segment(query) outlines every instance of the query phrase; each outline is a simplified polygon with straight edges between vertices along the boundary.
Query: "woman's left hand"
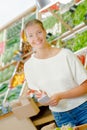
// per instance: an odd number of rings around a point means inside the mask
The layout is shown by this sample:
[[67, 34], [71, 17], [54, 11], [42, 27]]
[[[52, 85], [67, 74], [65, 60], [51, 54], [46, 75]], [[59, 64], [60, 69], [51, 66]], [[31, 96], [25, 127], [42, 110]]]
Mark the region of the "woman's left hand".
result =
[[50, 100], [49, 105], [52, 106], [56, 106], [59, 102], [61, 99], [60, 93], [59, 95], [58, 93], [53, 95], [50, 97]]

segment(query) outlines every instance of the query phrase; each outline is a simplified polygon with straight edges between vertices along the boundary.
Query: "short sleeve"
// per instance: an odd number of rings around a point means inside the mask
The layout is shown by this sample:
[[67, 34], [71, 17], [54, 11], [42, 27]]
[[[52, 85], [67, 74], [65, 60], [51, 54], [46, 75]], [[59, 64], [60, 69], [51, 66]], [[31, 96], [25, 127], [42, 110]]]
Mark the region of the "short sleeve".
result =
[[86, 80], [87, 80], [87, 71], [86, 70], [81, 62], [74, 53], [69, 50], [67, 55], [67, 59], [69, 66], [70, 69], [72, 73], [74, 79], [79, 85]]

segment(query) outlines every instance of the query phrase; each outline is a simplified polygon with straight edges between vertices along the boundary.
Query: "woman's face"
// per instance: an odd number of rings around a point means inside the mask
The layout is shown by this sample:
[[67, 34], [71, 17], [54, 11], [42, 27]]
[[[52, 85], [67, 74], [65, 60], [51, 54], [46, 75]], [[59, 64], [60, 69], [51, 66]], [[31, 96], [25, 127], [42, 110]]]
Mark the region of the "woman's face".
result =
[[28, 41], [34, 49], [39, 49], [44, 48], [44, 47], [46, 43], [46, 32], [39, 24], [35, 24], [31, 26], [30, 26], [26, 29], [26, 33]]

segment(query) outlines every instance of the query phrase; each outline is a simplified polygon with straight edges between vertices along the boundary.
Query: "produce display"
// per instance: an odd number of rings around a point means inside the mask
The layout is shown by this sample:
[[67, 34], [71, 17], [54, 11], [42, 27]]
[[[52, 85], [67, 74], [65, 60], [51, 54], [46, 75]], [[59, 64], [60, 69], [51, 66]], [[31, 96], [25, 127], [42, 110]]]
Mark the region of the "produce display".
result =
[[16, 66], [13, 65], [9, 66], [10, 67], [3, 69], [5, 70], [0, 71], [0, 85], [3, 81], [4, 82], [10, 79], [11, 78], [14, 71], [15, 67]]
[[[11, 111], [11, 107], [9, 105], [10, 102], [14, 101], [14, 100], [17, 100], [19, 98], [20, 92], [22, 88], [22, 85], [15, 86], [17, 87], [10, 90], [9, 94], [8, 95], [6, 100], [6, 106], [3, 106], [3, 99], [4, 99], [4, 96], [6, 91], [8, 89], [8, 86], [7, 86], [8, 84], [2, 84], [2, 86], [0, 86], [0, 115], [6, 114], [7, 113]], [[1, 89], [1, 87], [3, 88]], [[3, 93], [1, 94], [1, 93]], [[2, 95], [2, 94], [4, 94]], [[3, 89], [3, 90], [2, 90]]]
[[[25, 79], [23, 71], [24, 67], [24, 64], [21, 62], [20, 62], [16, 65], [10, 65], [10, 66], [6, 68], [1, 71], [0, 72], [1, 76], [0, 74], [0, 82], [1, 80], [0, 87], [0, 115], [2, 115], [8, 113], [10, 110], [11, 112], [11, 109], [9, 105], [9, 103], [13, 101], [18, 99], [23, 85]], [[6, 94], [8, 90], [9, 88], [10, 90], [7, 96], [6, 101], [7, 102], [8, 102], [6, 106], [3, 106], [3, 101]]]
[[[24, 82], [25, 81], [24, 70], [24, 64], [20, 61], [19, 67], [18, 65], [17, 69], [16, 66], [15, 65], [11, 65], [3, 70], [0, 71], [0, 115], [9, 111], [11, 110], [9, 108], [5, 109], [2, 104], [5, 94], [8, 89], [10, 79], [12, 78], [12, 80], [10, 86], [11, 89], [7, 97], [7, 101], [9, 102], [14, 100], [18, 98]], [[6, 65], [14, 61], [14, 57], [15, 53], [16, 52], [20, 50], [20, 43], [21, 34], [20, 36], [22, 21], [20, 20], [13, 25], [7, 29], [7, 35], [5, 51], [2, 56], [2, 62]], [[75, 27], [83, 22], [86, 24], [87, 18], [87, 0], [84, 0], [84, 1], [77, 5], [73, 5], [73, 6], [69, 8], [69, 10], [62, 14], [61, 15], [64, 21], [73, 28], [74, 27]], [[50, 44], [51, 44], [51, 41], [59, 37], [64, 33], [68, 31], [61, 23], [61, 32], [58, 32], [58, 19], [57, 19], [52, 15], [51, 15], [42, 20], [45, 28], [46, 28], [47, 32], [47, 39]], [[58, 39], [62, 41], [58, 43], [58, 47], [65, 47], [70, 49], [74, 52], [75, 52], [87, 46], [87, 30], [84, 31], [80, 33], [74, 35], [76, 36], [71, 38], [65, 41], [63, 41], [60, 39]], [[22, 46], [22, 56], [31, 51], [32, 49], [29, 43], [23, 41]], [[36, 17], [35, 13], [34, 15], [25, 17], [25, 23], [30, 19], [32, 19]], [[82, 62], [84, 64], [83, 57], [79, 57], [78, 55], [78, 57]], [[55, 10], [56, 15], [60, 15], [60, 12], [59, 12]], [[13, 75], [15, 69], [16, 68], [16, 70], [15, 74]], [[60, 128], [55, 129], [56, 130]], [[69, 130], [71, 130], [70, 127]], [[74, 11], [73, 9], [74, 7]], [[49, 35], [50, 34], [52, 35]]]
[[[62, 15], [63, 18], [66, 23], [67, 23], [72, 27], [74, 27], [82, 23], [83, 21], [84, 23], [85, 18], [86, 13], [87, 15], [87, 5], [86, 7], [87, 3], [87, 0], [84, 0], [83, 2], [78, 5], [74, 5], [71, 7], [70, 7], [69, 11], [68, 11], [63, 14]], [[62, 28], [62, 32], [63, 34], [66, 30], [64, 26]], [[74, 11], [71, 11], [71, 9], [74, 9]]]
[[[77, 5], [74, 5], [69, 8], [68, 11], [64, 12], [66, 13], [61, 14], [61, 16], [64, 21], [65, 22], [71, 27], [73, 28], [77, 26], [82, 23], [86, 23], [85, 22], [87, 18], [86, 15], [87, 17], [87, 0], [84, 0], [84, 1]], [[64, 47], [70, 48], [71, 50], [76, 51], [86, 46], [87, 46], [87, 35], [86, 37], [87, 33], [87, 32], [82, 32], [84, 33], [78, 34], [76, 33], [74, 38], [73, 39], [75, 41], [72, 41], [72, 36], [70, 39], [71, 39], [71, 43], [70, 40], [68, 45], [67, 41], [67, 39], [65, 43], [65, 40], [63, 45], [65, 45]], [[53, 27], [56, 26], [54, 25], [58, 23], [58, 20], [52, 15], [47, 17], [43, 20], [44, 26], [47, 30], [53, 34]], [[60, 25], [61, 27], [61, 33], [58, 33], [56, 30], [56, 34], [49, 37], [48, 40], [49, 41], [51, 42], [53, 40], [57, 37], [58, 37], [64, 33], [68, 31], [68, 29], [64, 26], [62, 24]], [[57, 11], [56, 14], [60, 15], [59, 11]], [[71, 9], [73, 9], [74, 7], [74, 11], [71, 11]], [[61, 45], [58, 44], [58, 46], [62, 47], [61, 46]], [[79, 40], [80, 37], [80, 42]], [[60, 40], [62, 40], [61, 38]], [[74, 44], [75, 42], [75, 46]], [[58, 31], [58, 28], [57, 29]]]
[[21, 85], [17, 85], [16, 88], [11, 89], [7, 97], [7, 101], [10, 102], [14, 100], [17, 100], [19, 98], [20, 92], [22, 88], [22, 83]]
[[58, 128], [58, 127], [53, 130], [75, 130], [75, 128], [70, 127], [66, 126], [62, 126], [64, 127]]
[[16, 73], [13, 78], [10, 86], [12, 87], [12, 88], [17, 86], [23, 84], [23, 83], [25, 79], [24, 73]]
[[3, 55], [2, 56], [2, 61], [5, 65], [11, 62], [12, 62], [12, 59], [14, 62], [13, 56], [14, 58], [15, 52], [15, 51], [19, 50], [19, 45], [21, 44], [13, 44], [15, 45], [8, 47], [10, 48], [5, 49], [5, 51]]
[[85, 65], [85, 55], [77, 55], [78, 59], [79, 58], [83, 65]]
[[22, 73], [24, 70], [24, 63], [20, 62], [17, 68], [16, 72], [18, 73]]
[[7, 91], [8, 87], [8, 83], [4, 83], [0, 85], [0, 95]]
[[63, 41], [63, 43], [60, 42], [59, 46], [62, 47], [68, 48], [72, 50], [74, 52], [75, 52], [85, 47], [87, 47], [87, 30], [81, 33], [76, 34], [75, 36], [65, 41]]
[[[21, 34], [20, 36], [22, 22], [21, 21], [21, 20], [17, 22], [7, 29], [7, 34], [6, 38], [7, 36], [5, 51], [2, 57], [2, 61], [5, 65], [13, 60], [14, 55], [15, 51], [16, 51], [20, 49], [20, 42]], [[87, 18], [86, 19], [87, 13], [87, 0], [84, 0], [84, 1], [77, 5], [74, 5], [69, 8], [69, 10], [62, 14], [61, 15], [64, 21], [73, 28], [74, 27], [78, 25], [83, 22], [85, 22]], [[62, 25], [60, 25], [61, 27], [61, 33], [58, 33], [58, 19], [56, 19], [53, 15], [49, 15], [51, 16], [48, 16], [44, 19], [43, 20], [44, 27], [46, 28], [48, 34], [50, 31], [52, 34], [47, 40], [50, 42], [61, 35], [62, 34], [68, 30]], [[25, 22], [26, 22], [30, 19], [31, 19], [35, 18], [35, 14], [34, 14], [30, 16], [26, 16], [25, 18]], [[53, 10], [57, 13], [56, 14], [60, 15], [60, 12], [55, 7], [55, 10]], [[26, 52], [24, 53], [28, 52], [27, 49], [25, 49], [25, 45], [23, 45], [23, 50]], [[76, 9], [74, 11], [70, 11], [74, 8]], [[28, 48], [29, 46], [28, 47], [26, 42], [26, 48]], [[72, 50], [77, 51], [76, 47], [75, 49]], [[81, 43], [79, 43], [83, 45], [81, 46], [85, 46]], [[78, 49], [79, 49], [82, 47], [80, 46]], [[77, 35], [74, 37], [78, 37]], [[75, 43], [77, 43], [78, 44], [76, 40]]]

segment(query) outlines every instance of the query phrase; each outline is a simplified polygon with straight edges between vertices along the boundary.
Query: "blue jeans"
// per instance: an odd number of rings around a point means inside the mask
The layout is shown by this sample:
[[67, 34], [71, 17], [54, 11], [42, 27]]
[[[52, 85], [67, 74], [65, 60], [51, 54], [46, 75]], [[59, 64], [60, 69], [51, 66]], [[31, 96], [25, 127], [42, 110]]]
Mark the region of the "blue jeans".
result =
[[87, 124], [87, 100], [86, 102], [75, 108], [71, 110], [64, 112], [52, 112], [53, 115], [57, 126], [60, 127], [63, 125], [71, 124], [69, 125], [74, 126], [85, 124]]

